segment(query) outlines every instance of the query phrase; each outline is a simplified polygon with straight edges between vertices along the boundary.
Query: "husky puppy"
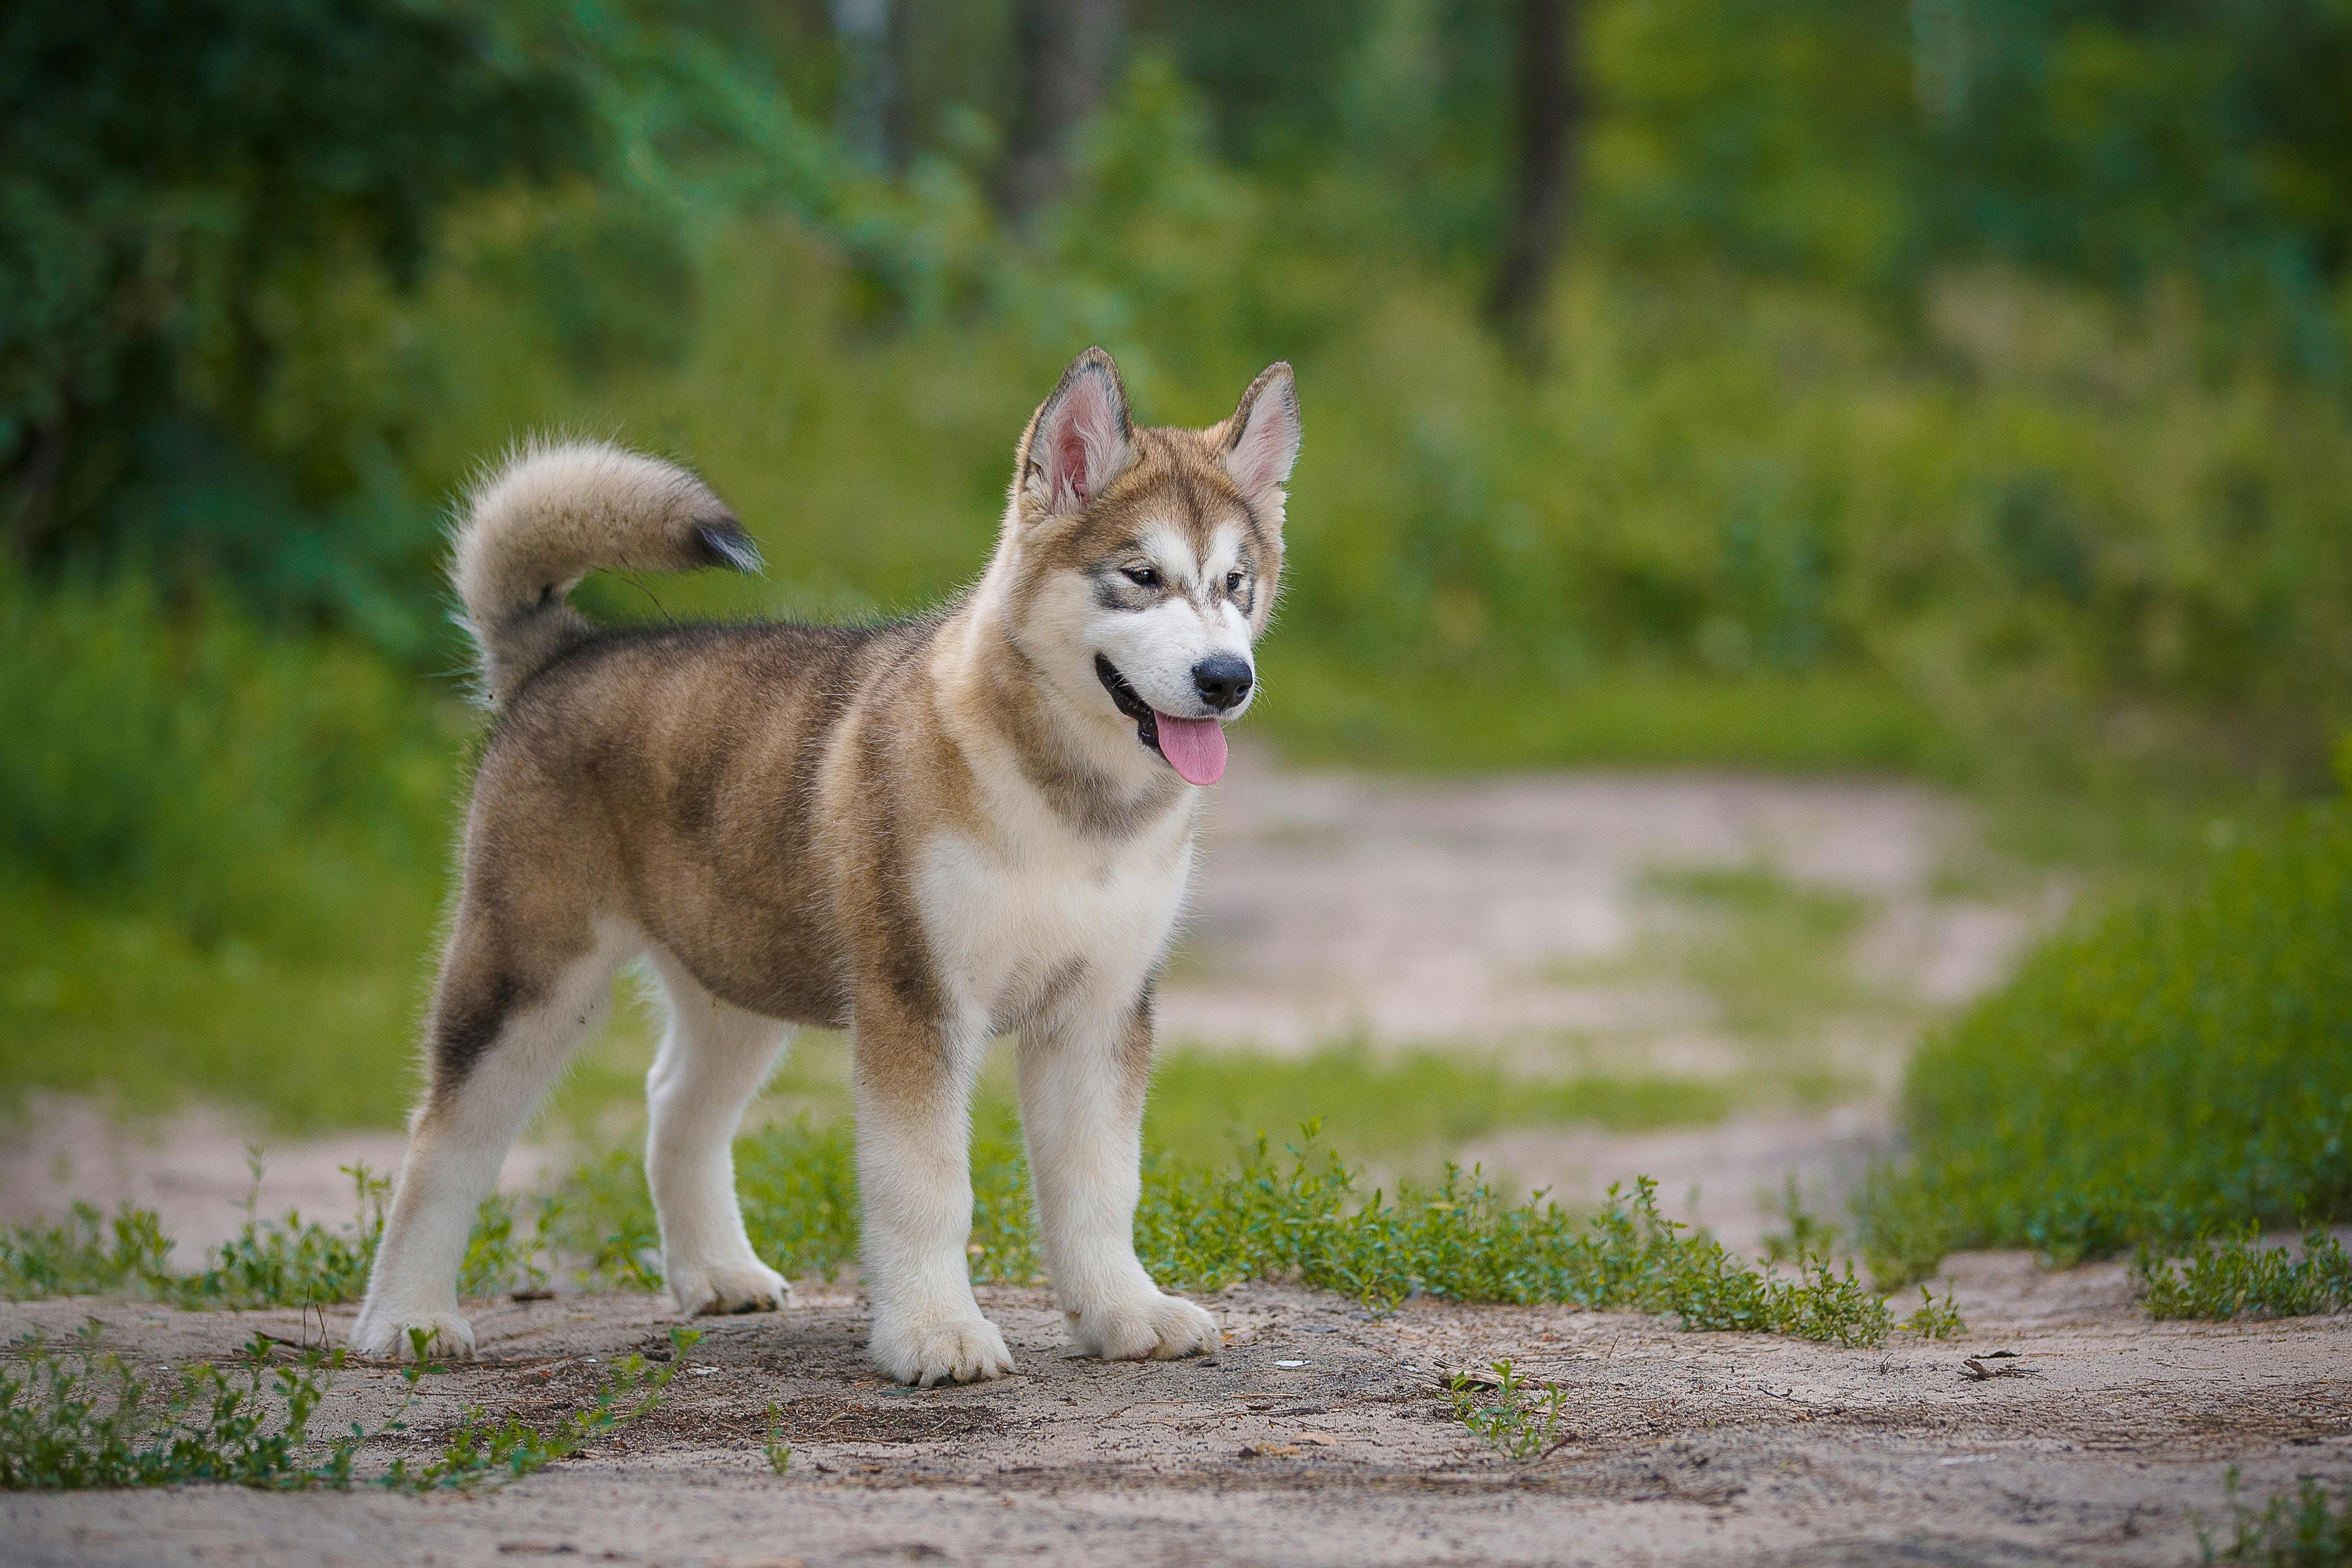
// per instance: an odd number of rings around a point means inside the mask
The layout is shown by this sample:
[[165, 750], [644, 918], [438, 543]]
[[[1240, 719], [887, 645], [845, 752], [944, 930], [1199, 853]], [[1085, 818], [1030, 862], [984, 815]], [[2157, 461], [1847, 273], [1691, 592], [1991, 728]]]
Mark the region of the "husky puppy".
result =
[[1105, 1358], [1184, 1357], [1219, 1343], [1208, 1312], [1156, 1287], [1132, 1248], [1154, 976], [1186, 894], [1199, 795], [1225, 768], [1223, 724], [1245, 712], [1281, 569], [1285, 493], [1301, 428], [1291, 369], [1278, 363], [1255, 378], [1227, 421], [1205, 430], [1135, 427], [1111, 357], [1094, 348], [1073, 363], [1022, 435], [997, 550], [976, 586], [932, 616], [882, 626], [710, 625], [600, 632], [567, 605], [566, 594], [590, 569], [757, 568], [757, 551], [725, 504], [686, 471], [601, 444], [527, 449], [474, 491], [456, 535], [454, 577], [497, 720], [477, 777], [462, 850], [463, 885], [427, 1026], [429, 1077], [352, 1343], [363, 1355], [403, 1355], [422, 1329], [444, 1355], [473, 1352], [454, 1287], [473, 1216], [528, 1116], [604, 1007], [615, 967], [642, 955], [667, 996], [668, 1027], [650, 1074], [647, 1164], [669, 1289], [686, 1314], [781, 1310], [788, 1287], [751, 1248], [734, 1192], [730, 1140], [797, 1023], [851, 1029], [872, 1354], [888, 1376], [919, 1385], [997, 1377], [1013, 1362], [969, 1285], [968, 1092], [990, 1037], [1017, 1032], [1019, 1095], [1047, 1268], [1076, 1348]]

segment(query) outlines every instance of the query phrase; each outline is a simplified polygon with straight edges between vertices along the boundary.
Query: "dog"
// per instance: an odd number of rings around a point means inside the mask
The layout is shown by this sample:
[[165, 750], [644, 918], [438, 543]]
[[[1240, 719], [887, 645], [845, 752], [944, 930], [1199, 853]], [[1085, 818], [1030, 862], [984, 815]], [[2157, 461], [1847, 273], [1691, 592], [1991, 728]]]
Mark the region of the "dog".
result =
[[1224, 725], [1245, 713], [1257, 691], [1255, 653], [1280, 589], [1286, 487], [1301, 438], [1294, 373], [1279, 363], [1255, 378], [1226, 421], [1204, 430], [1136, 426], [1113, 360], [1097, 347], [1073, 362], [1021, 436], [996, 551], [978, 582], [934, 614], [869, 626], [696, 625], [602, 631], [568, 605], [567, 593], [590, 570], [759, 569], [758, 550], [733, 514], [698, 479], [670, 464], [596, 443], [526, 447], [471, 491], [455, 532], [453, 577], [495, 720], [473, 784], [457, 901], [425, 1032], [428, 1075], [352, 1346], [363, 1356], [404, 1356], [421, 1330], [436, 1355], [473, 1354], [455, 1286], [472, 1221], [513, 1140], [605, 1005], [617, 966], [644, 958], [666, 998], [668, 1025], [648, 1079], [647, 1164], [668, 1289], [685, 1314], [781, 1310], [789, 1288], [751, 1249], [733, 1188], [731, 1138], [798, 1024], [850, 1030], [871, 1355], [888, 1377], [920, 1386], [999, 1377], [1013, 1360], [970, 1288], [969, 1092], [990, 1038], [1015, 1033], [1020, 1107], [1046, 1267], [1076, 1350], [1104, 1359], [1178, 1358], [1215, 1349], [1220, 1331], [1207, 1310], [1157, 1288], [1132, 1247], [1155, 980], [1187, 893], [1200, 798], [1225, 768]]

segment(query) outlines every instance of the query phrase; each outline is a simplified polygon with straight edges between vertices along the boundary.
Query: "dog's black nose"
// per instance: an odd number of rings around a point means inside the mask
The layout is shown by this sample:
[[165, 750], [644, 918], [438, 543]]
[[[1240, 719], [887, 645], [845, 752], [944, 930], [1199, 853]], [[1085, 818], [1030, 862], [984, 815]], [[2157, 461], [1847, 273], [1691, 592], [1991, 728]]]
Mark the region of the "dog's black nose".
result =
[[1193, 667], [1192, 673], [1197, 690], [1204, 702], [1214, 710], [1223, 712], [1237, 705], [1247, 696], [1254, 683], [1254, 674], [1249, 662], [1229, 655], [1221, 655], [1202, 660]]

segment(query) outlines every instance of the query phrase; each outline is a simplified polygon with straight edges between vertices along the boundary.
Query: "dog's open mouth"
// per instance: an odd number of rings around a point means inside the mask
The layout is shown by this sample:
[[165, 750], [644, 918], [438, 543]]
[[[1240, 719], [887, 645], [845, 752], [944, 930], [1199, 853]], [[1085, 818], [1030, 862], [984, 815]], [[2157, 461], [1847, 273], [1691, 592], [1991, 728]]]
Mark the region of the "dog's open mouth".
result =
[[1227, 745], [1221, 723], [1215, 719], [1183, 719], [1162, 713], [1150, 706], [1106, 656], [1096, 655], [1095, 670], [1120, 712], [1134, 721], [1139, 743], [1167, 762], [1181, 777], [1197, 785], [1213, 784], [1221, 778], [1227, 762]]

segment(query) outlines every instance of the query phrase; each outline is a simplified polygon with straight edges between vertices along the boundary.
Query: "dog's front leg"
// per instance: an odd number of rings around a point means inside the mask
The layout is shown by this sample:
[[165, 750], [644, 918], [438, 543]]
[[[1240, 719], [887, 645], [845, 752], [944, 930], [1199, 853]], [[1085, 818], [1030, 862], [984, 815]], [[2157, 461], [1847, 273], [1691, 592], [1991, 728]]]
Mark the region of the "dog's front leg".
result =
[[856, 1152], [864, 1215], [862, 1257], [875, 1318], [870, 1350], [884, 1373], [902, 1382], [922, 1385], [994, 1378], [1012, 1369], [1013, 1358], [999, 1331], [981, 1314], [971, 1288], [967, 1251], [973, 1203], [969, 1160], [968, 1096], [984, 1039], [982, 1029], [961, 1029], [910, 1016], [894, 998], [878, 995], [859, 1000], [855, 1017]]
[[1023, 1031], [1017, 1069], [1024, 1124], [1046, 1263], [1072, 1338], [1082, 1352], [1109, 1359], [1175, 1358], [1214, 1350], [1222, 1341], [1216, 1321], [1198, 1305], [1160, 1290], [1134, 1254], [1133, 1222], [1140, 1189], [1140, 1129], [1151, 1047], [1150, 997], [1108, 1008], [1079, 1005], [1060, 1009]]

